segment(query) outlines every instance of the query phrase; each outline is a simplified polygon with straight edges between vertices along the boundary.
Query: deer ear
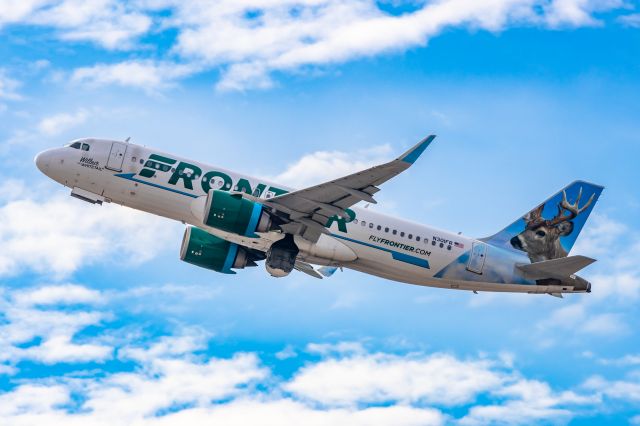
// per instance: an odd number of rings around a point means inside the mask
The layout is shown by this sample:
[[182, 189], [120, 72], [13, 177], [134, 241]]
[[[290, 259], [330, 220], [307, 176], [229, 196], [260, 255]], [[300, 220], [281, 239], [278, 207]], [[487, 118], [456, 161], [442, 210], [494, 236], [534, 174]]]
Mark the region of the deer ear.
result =
[[561, 236], [565, 236], [569, 235], [573, 232], [574, 226], [573, 222], [569, 221], [565, 221], [560, 223], [556, 226]]

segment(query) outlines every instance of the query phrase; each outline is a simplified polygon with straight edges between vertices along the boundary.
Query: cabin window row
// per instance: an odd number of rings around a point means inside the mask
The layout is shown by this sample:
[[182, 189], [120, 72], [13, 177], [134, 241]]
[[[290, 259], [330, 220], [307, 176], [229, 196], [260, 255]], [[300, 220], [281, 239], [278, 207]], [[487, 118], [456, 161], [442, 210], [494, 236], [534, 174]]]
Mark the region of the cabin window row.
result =
[[[423, 240], [425, 244], [429, 244], [429, 240], [427, 237], [415, 236], [410, 233], [407, 234], [403, 231], [399, 231], [395, 229], [391, 229], [388, 227], [384, 227], [380, 225], [376, 225], [370, 221], [367, 225], [367, 222], [363, 220], [358, 221], [356, 218], [354, 221], [355, 224], [361, 223], [359, 224], [363, 227], [367, 226], [371, 229], [375, 229], [379, 231], [383, 231], [387, 233], [391, 232], [392, 235], [398, 235], [402, 238], [406, 237], [411, 240], [419, 241]], [[445, 248], [445, 244], [441, 242], [439, 243], [432, 239], [431, 244], [433, 246], [439, 245], [440, 248]], [[452, 249], [452, 245], [447, 245], [446, 247], [447, 251]]]

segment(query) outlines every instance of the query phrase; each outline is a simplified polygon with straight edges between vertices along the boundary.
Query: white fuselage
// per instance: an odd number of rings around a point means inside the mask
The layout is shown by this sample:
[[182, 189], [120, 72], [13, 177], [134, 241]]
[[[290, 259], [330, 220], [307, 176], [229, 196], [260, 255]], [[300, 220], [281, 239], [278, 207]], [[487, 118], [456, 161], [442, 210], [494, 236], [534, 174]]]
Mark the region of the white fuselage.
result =
[[[299, 237], [295, 237], [300, 249], [299, 259], [310, 263], [345, 267], [392, 280], [419, 285], [470, 290], [524, 292], [534, 293], [567, 292], [571, 290], [539, 285], [526, 280], [514, 272], [515, 263], [530, 263], [525, 254], [493, 247], [481, 241], [378, 213], [366, 208], [354, 207], [355, 219], [349, 222], [335, 220], [328, 226], [331, 236], [323, 234], [317, 244], [312, 244]], [[94, 139], [85, 139], [75, 142], [88, 145], [88, 150], [76, 149], [69, 146], [45, 151], [36, 158], [37, 166], [49, 177], [81, 194], [92, 194], [101, 201], [112, 202], [200, 227], [225, 240], [258, 250], [267, 251], [272, 243], [282, 238], [282, 234], [274, 231], [252, 238], [207, 227], [195, 211], [195, 205], [212, 189], [251, 192], [261, 198], [269, 198], [290, 191], [287, 187], [199, 162], [189, 160], [134, 144]], [[325, 248], [336, 246], [335, 240], [355, 253], [354, 260], [345, 261], [344, 257]], [[174, 176], [176, 164], [187, 163], [195, 167], [186, 169], [186, 176]], [[484, 269], [493, 261], [497, 262], [491, 268], [493, 275], [488, 275]], [[155, 166], [149, 166], [149, 158], [159, 158]]]

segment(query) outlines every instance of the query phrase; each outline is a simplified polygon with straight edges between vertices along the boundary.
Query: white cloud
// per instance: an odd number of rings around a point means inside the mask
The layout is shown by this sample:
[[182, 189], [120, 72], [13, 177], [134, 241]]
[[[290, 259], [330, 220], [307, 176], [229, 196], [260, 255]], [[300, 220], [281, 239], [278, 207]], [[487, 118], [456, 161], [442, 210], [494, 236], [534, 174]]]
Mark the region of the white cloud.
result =
[[299, 188], [317, 184], [363, 170], [369, 167], [391, 160], [392, 151], [390, 145], [381, 145], [370, 149], [353, 152], [331, 151], [319, 151], [305, 155], [294, 163], [289, 165], [286, 170], [272, 179], [279, 182], [285, 182], [291, 186]]
[[439, 411], [434, 409], [403, 406], [379, 407], [373, 407], [356, 410], [352, 409], [331, 409], [325, 410], [313, 408], [299, 402], [286, 399], [267, 400], [253, 399], [239, 399], [229, 404], [221, 405], [207, 409], [195, 410], [187, 410], [168, 416], [164, 422], [159, 419], [150, 421], [150, 424], [220, 424], [234, 426], [242, 426], [250, 424], [269, 424], [286, 426], [290, 425], [294, 426], [302, 424], [312, 426], [338, 425], [351, 426], [384, 426], [388, 425], [409, 426], [436, 426], [444, 424], [445, 417]]
[[328, 343], [311, 343], [306, 346], [306, 351], [310, 353], [319, 354], [324, 356], [333, 355], [345, 355], [364, 354], [366, 351], [362, 343], [358, 342], [346, 341], [348, 342]]
[[592, 16], [595, 12], [620, 7], [622, 3], [615, 1], [557, 0], [551, 2], [535, 0], [479, 2], [466, 0], [444, 0], [425, 3], [415, 11], [399, 15], [384, 13], [376, 2], [368, 0], [346, 2], [338, 0], [310, 0], [302, 2], [287, 0], [262, 3], [250, 1], [240, 2], [230, 0], [213, 3], [203, 1], [187, 2], [159, 2], [164, 6], [172, 4], [175, 12], [171, 22], [181, 29], [175, 51], [186, 58], [192, 58], [217, 66], [222, 64], [226, 69], [217, 87], [223, 90], [268, 87], [272, 85], [270, 74], [275, 71], [291, 71], [310, 66], [324, 66], [364, 57], [426, 45], [430, 39], [449, 27], [463, 27], [493, 31], [500, 31], [510, 26], [523, 24], [553, 27], [596, 25], [598, 21]]
[[76, 285], [68, 284], [66, 285], [60, 285], [43, 287], [33, 290], [24, 291], [20, 290], [14, 293], [14, 301], [22, 306], [44, 305], [67, 304], [73, 304], [77, 303], [90, 304], [102, 302], [102, 296], [98, 291], [92, 290], [82, 286]]
[[0, 26], [13, 23], [42, 26], [51, 28], [57, 31], [62, 40], [87, 41], [95, 43], [107, 49], [127, 49], [133, 47], [134, 40], [149, 31], [153, 20], [143, 11], [134, 9], [124, 1], [111, 0], [9, 0], [0, 3]]
[[27, 199], [10, 200], [0, 206], [0, 243], [4, 249], [0, 252], [0, 276], [13, 275], [25, 269], [30, 269], [36, 272], [49, 274], [58, 279], [64, 278], [85, 264], [94, 263], [105, 260], [134, 264], [148, 261], [170, 244], [179, 244], [179, 225], [152, 215], [112, 205], [95, 206], [67, 197], [56, 196], [42, 201]]
[[292, 345], [287, 345], [280, 351], [275, 354], [275, 357], [280, 360], [284, 360], [294, 358], [298, 355], [295, 349]]
[[59, 113], [42, 119], [37, 126], [39, 131], [43, 134], [49, 136], [56, 136], [85, 122], [89, 115], [87, 111], [83, 109], [81, 109], [74, 113]]
[[7, 0], [0, 3], [0, 26], [9, 23], [19, 22], [24, 20], [36, 9], [50, 2], [49, 0]]
[[491, 364], [485, 361], [461, 361], [451, 356], [441, 354], [430, 356], [402, 357], [385, 354], [367, 354], [351, 356], [339, 359], [328, 359], [304, 368], [285, 386], [286, 390], [300, 397], [331, 406], [348, 406], [360, 403], [383, 403], [391, 401], [403, 403], [412, 403], [423, 402], [431, 404], [456, 405], [472, 402], [477, 394], [500, 386], [504, 380], [502, 375], [491, 370]]
[[589, 304], [583, 301], [566, 305], [553, 311], [548, 317], [538, 323], [538, 331], [543, 334], [552, 329], [557, 330], [559, 329], [570, 330], [575, 333], [582, 333], [610, 337], [626, 333], [628, 331], [628, 327], [625, 322], [619, 314], [609, 313], [589, 313]]
[[[11, 0], [0, 5], [0, 25], [10, 23], [42, 26], [53, 29], [62, 40], [93, 42], [107, 49], [137, 49], [144, 52], [145, 47], [136, 45], [138, 39], [153, 31], [176, 30], [177, 38], [169, 52], [158, 62], [131, 59], [120, 64], [80, 68], [74, 78], [102, 84], [162, 88], [174, 81], [205, 69], [221, 70], [221, 79], [217, 84], [218, 90], [240, 90], [273, 87], [272, 75], [276, 72], [291, 72], [333, 65], [351, 60], [424, 46], [432, 39], [448, 28], [465, 28], [498, 32], [513, 26], [532, 25], [548, 28], [591, 26], [600, 24], [596, 16], [600, 12], [624, 8], [621, 0], [496, 0], [489, 2], [466, 0], [438, 0], [418, 4], [412, 11], [397, 15], [388, 13], [374, 0], [295, 0], [245, 1], [229, 0], [209, 1], [147, 0], [135, 2], [120, 0]], [[166, 60], [177, 55], [191, 66], [171, 64]], [[634, 14], [620, 19], [630, 25], [635, 22]], [[107, 73], [101, 79], [100, 72]]]
[[593, 214], [589, 219], [588, 225], [581, 233], [572, 251], [586, 256], [597, 257], [600, 255], [610, 253], [610, 249], [614, 245], [629, 232], [628, 227], [624, 224], [613, 219], [605, 215], [597, 214]]
[[619, 22], [626, 26], [636, 28], [640, 28], [640, 13], [633, 13], [635, 14], [630, 14], [618, 17]]
[[8, 72], [4, 69], [0, 67], [0, 99], [11, 100], [18, 100], [22, 98], [17, 92], [17, 90], [20, 85], [18, 81], [14, 79], [9, 77]]
[[640, 380], [631, 378], [628, 380], [608, 380], [600, 376], [593, 376], [583, 383], [583, 388], [594, 391], [599, 395], [609, 398], [623, 401], [640, 402]]
[[630, 366], [640, 365], [640, 354], [630, 354], [616, 359], [598, 359], [598, 363], [605, 365]]
[[89, 67], [78, 68], [73, 73], [71, 78], [73, 82], [96, 86], [109, 85], [113, 84], [128, 87], [141, 88], [151, 93], [171, 85], [176, 80], [190, 75], [197, 71], [197, 67], [190, 65], [186, 65], [164, 62], [130, 60], [113, 64], [99, 64]]
[[[600, 377], [591, 378], [580, 387], [582, 393], [553, 390], [545, 381], [525, 379], [514, 367], [512, 355], [463, 359], [441, 353], [427, 354], [423, 353], [393, 354], [369, 351], [359, 342], [315, 343], [307, 345], [307, 351], [322, 357], [296, 370], [290, 378], [277, 376], [263, 364], [257, 354], [238, 352], [224, 359], [210, 355], [210, 334], [198, 328], [180, 326], [174, 334], [154, 337], [128, 330], [124, 339], [107, 341], [102, 335], [116, 332], [106, 320], [110, 301], [107, 294], [76, 285], [59, 285], [13, 290], [5, 289], [0, 299], [4, 323], [0, 328], [0, 344], [3, 348], [2, 372], [16, 374], [15, 364], [25, 360], [45, 364], [64, 363], [71, 368], [75, 362], [100, 362], [114, 357], [128, 365], [124, 371], [98, 365], [95, 370], [55, 375], [56, 368], [48, 369], [52, 374], [45, 378], [16, 377], [15, 387], [0, 394], [0, 415], [6, 425], [40, 424], [91, 425], [121, 424], [158, 425], [182, 424], [375, 425], [440, 425], [458, 420], [463, 424], [529, 424], [539, 421], [554, 422], [572, 419], [582, 408], [591, 409], [600, 405], [603, 397], [635, 402], [638, 394], [637, 383], [631, 380], [610, 382]], [[444, 413], [442, 407], [452, 408], [459, 420]], [[100, 332], [82, 333], [87, 327], [98, 328]], [[472, 406], [481, 396], [486, 405]]]
[[[66, 285], [46, 286], [4, 293], [0, 299], [0, 310], [6, 322], [0, 326], [0, 345], [3, 349], [0, 359], [4, 366], [10, 367], [21, 360], [32, 360], [47, 364], [67, 362], [103, 361], [111, 356], [112, 350], [110, 346], [94, 341], [76, 341], [75, 336], [79, 331], [89, 326], [98, 326], [107, 318], [106, 314], [92, 309], [87, 306], [102, 303], [104, 299], [100, 293], [82, 286], [66, 284]], [[78, 305], [82, 308], [68, 312], [60, 309], [49, 309], [56, 305]], [[15, 370], [8, 370], [7, 373], [14, 374]]]

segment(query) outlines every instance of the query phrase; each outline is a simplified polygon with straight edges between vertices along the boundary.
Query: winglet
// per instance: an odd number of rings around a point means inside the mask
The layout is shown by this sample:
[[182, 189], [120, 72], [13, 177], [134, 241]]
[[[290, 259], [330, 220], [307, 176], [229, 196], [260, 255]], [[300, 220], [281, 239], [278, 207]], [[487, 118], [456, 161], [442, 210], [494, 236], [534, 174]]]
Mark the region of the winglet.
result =
[[437, 135], [429, 135], [418, 143], [413, 147], [398, 158], [398, 160], [403, 161], [412, 165], [424, 151], [428, 147], [435, 137]]

